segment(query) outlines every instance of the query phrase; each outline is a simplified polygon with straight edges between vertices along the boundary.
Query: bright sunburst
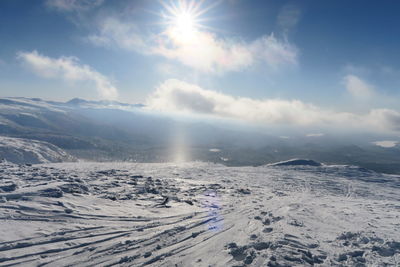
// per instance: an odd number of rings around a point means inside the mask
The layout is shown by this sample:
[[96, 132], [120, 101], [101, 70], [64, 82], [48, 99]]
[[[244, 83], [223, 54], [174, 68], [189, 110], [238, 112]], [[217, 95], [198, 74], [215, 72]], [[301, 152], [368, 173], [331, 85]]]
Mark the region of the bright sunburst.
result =
[[162, 2], [167, 14], [163, 13], [163, 16], [167, 25], [168, 25], [168, 30], [173, 32], [174, 37], [180, 41], [185, 42], [193, 39], [197, 32], [200, 27], [202, 27], [201, 22], [200, 16], [205, 13], [208, 9], [200, 7], [203, 1], [188, 1], [182, 0], [180, 1], [171, 2], [168, 4]]
[[173, 22], [174, 27], [176, 27], [178, 31], [184, 35], [190, 35], [194, 31], [196, 30], [195, 23], [195, 19], [194, 15], [186, 11], [184, 11], [178, 14], [177, 14]]

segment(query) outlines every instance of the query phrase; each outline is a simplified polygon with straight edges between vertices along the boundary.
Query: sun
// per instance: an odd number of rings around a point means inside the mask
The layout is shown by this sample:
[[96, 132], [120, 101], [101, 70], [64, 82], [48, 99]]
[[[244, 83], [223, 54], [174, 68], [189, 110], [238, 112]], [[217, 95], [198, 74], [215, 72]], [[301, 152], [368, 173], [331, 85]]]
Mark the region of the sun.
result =
[[184, 11], [178, 14], [177, 14], [173, 21], [173, 25], [178, 31], [180, 33], [183, 35], [189, 35], [194, 34], [192, 33], [196, 31], [196, 25], [194, 14], [192, 14], [186, 11]]
[[204, 14], [206, 10], [201, 8], [201, 3], [204, 1], [188, 1], [182, 0], [168, 3], [162, 2], [166, 12], [163, 13], [164, 20], [167, 25], [167, 30], [176, 40], [181, 42], [185, 42], [193, 40], [201, 27], [201, 20], [200, 16]]

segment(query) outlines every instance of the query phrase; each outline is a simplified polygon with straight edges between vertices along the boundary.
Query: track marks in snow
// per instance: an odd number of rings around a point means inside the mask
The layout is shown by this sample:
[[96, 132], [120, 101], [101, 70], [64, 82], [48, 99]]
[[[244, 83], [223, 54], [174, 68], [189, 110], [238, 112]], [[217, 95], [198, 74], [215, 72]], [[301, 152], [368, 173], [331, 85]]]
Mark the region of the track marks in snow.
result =
[[[198, 163], [178, 166], [171, 164], [104, 164], [78, 163], [29, 166], [2, 165], [0, 183], [0, 229], [11, 229], [13, 223], [21, 231], [13, 233], [4, 233], [0, 247], [0, 265], [77, 266], [97, 265], [106, 266], [124, 265], [129, 266], [250, 266], [313, 266], [370, 264], [391, 266], [391, 262], [399, 261], [400, 252], [398, 247], [399, 235], [395, 230], [400, 216], [398, 188], [390, 185], [396, 184], [396, 179], [385, 184], [389, 177], [362, 171], [357, 178], [357, 174], [361, 170], [323, 167], [257, 167], [229, 168], [218, 165]], [[342, 233], [360, 233], [352, 236]]]

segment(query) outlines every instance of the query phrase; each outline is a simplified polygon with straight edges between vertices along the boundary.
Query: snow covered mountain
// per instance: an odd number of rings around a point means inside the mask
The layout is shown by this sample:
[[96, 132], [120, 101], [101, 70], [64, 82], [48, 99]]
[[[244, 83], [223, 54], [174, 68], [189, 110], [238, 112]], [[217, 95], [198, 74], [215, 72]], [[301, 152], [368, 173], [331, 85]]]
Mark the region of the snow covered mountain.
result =
[[76, 161], [76, 159], [61, 149], [47, 142], [24, 139], [19, 138], [15, 138], [0, 136], [0, 158], [4, 159], [9, 162], [21, 164], [29, 163], [31, 164], [57, 162], [72, 161]]
[[297, 160], [291, 165], [288, 161], [284, 166], [234, 167], [203, 163], [166, 164], [108, 163], [60, 163], [29, 166], [0, 162], [0, 265], [5, 266], [245, 266], [400, 266], [400, 176], [380, 174], [353, 166], [319, 166], [299, 165]]
[[[97, 102], [75, 99], [66, 103], [44, 101], [39, 99], [9, 98], [0, 100], [0, 155], [7, 160], [0, 163], [0, 265], [81, 266], [93, 265], [154, 266], [397, 266], [400, 261], [399, 208], [400, 176], [381, 174], [367, 169], [397, 171], [400, 149], [394, 145], [388, 148], [374, 145], [369, 142], [365, 145], [340, 142], [329, 137], [285, 139], [251, 131], [245, 131], [204, 123], [178, 121], [142, 111], [142, 106], [103, 101]], [[192, 159], [219, 162], [235, 167], [200, 162], [175, 164], [169, 163], [49, 163], [75, 160], [69, 153], [81, 158], [100, 160], [172, 161], [175, 152], [168, 146], [180, 146], [175, 141], [178, 135], [178, 141], [186, 140], [185, 146]], [[13, 163], [47, 163], [32, 165], [17, 165]], [[238, 167], [234, 165], [259, 165], [259, 167]]]
[[293, 158], [306, 158], [329, 164], [340, 164], [355, 165], [381, 172], [400, 174], [400, 145], [378, 146], [377, 140], [392, 140], [386, 136], [371, 136], [359, 135], [349, 136], [322, 134], [294, 134], [289, 138], [275, 134], [271, 131], [257, 129], [248, 125], [238, 125], [222, 121], [202, 120], [172, 117], [148, 111], [140, 104], [128, 104], [112, 101], [89, 101], [77, 98], [64, 103], [32, 98], [0, 98], [0, 136], [14, 137], [47, 142], [56, 146], [77, 158], [94, 161], [166, 162], [171, 162], [183, 157], [177, 157], [178, 152], [185, 156], [182, 160], [189, 161], [196, 160], [219, 163], [231, 166], [257, 166], [287, 160]]

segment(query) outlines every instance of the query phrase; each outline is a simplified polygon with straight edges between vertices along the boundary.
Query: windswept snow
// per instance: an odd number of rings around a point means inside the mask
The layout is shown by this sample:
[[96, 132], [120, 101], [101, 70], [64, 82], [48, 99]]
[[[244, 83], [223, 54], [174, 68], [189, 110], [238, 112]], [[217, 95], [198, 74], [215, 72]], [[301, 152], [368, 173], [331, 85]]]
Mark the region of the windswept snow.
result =
[[400, 259], [400, 176], [385, 175], [350, 166], [285, 166], [229, 167], [205, 163], [169, 164], [97, 163], [63, 163], [26, 166], [2, 162], [0, 170], [0, 265], [45, 266], [299, 266], [399, 266]]
[[70, 155], [63, 150], [49, 143], [45, 142], [26, 139], [6, 137], [4, 136], [0, 136], [0, 159], [4, 159], [10, 162], [15, 163], [23, 164], [28, 163], [34, 164], [41, 163], [59, 162], [68, 161], [73, 161], [76, 159]]

